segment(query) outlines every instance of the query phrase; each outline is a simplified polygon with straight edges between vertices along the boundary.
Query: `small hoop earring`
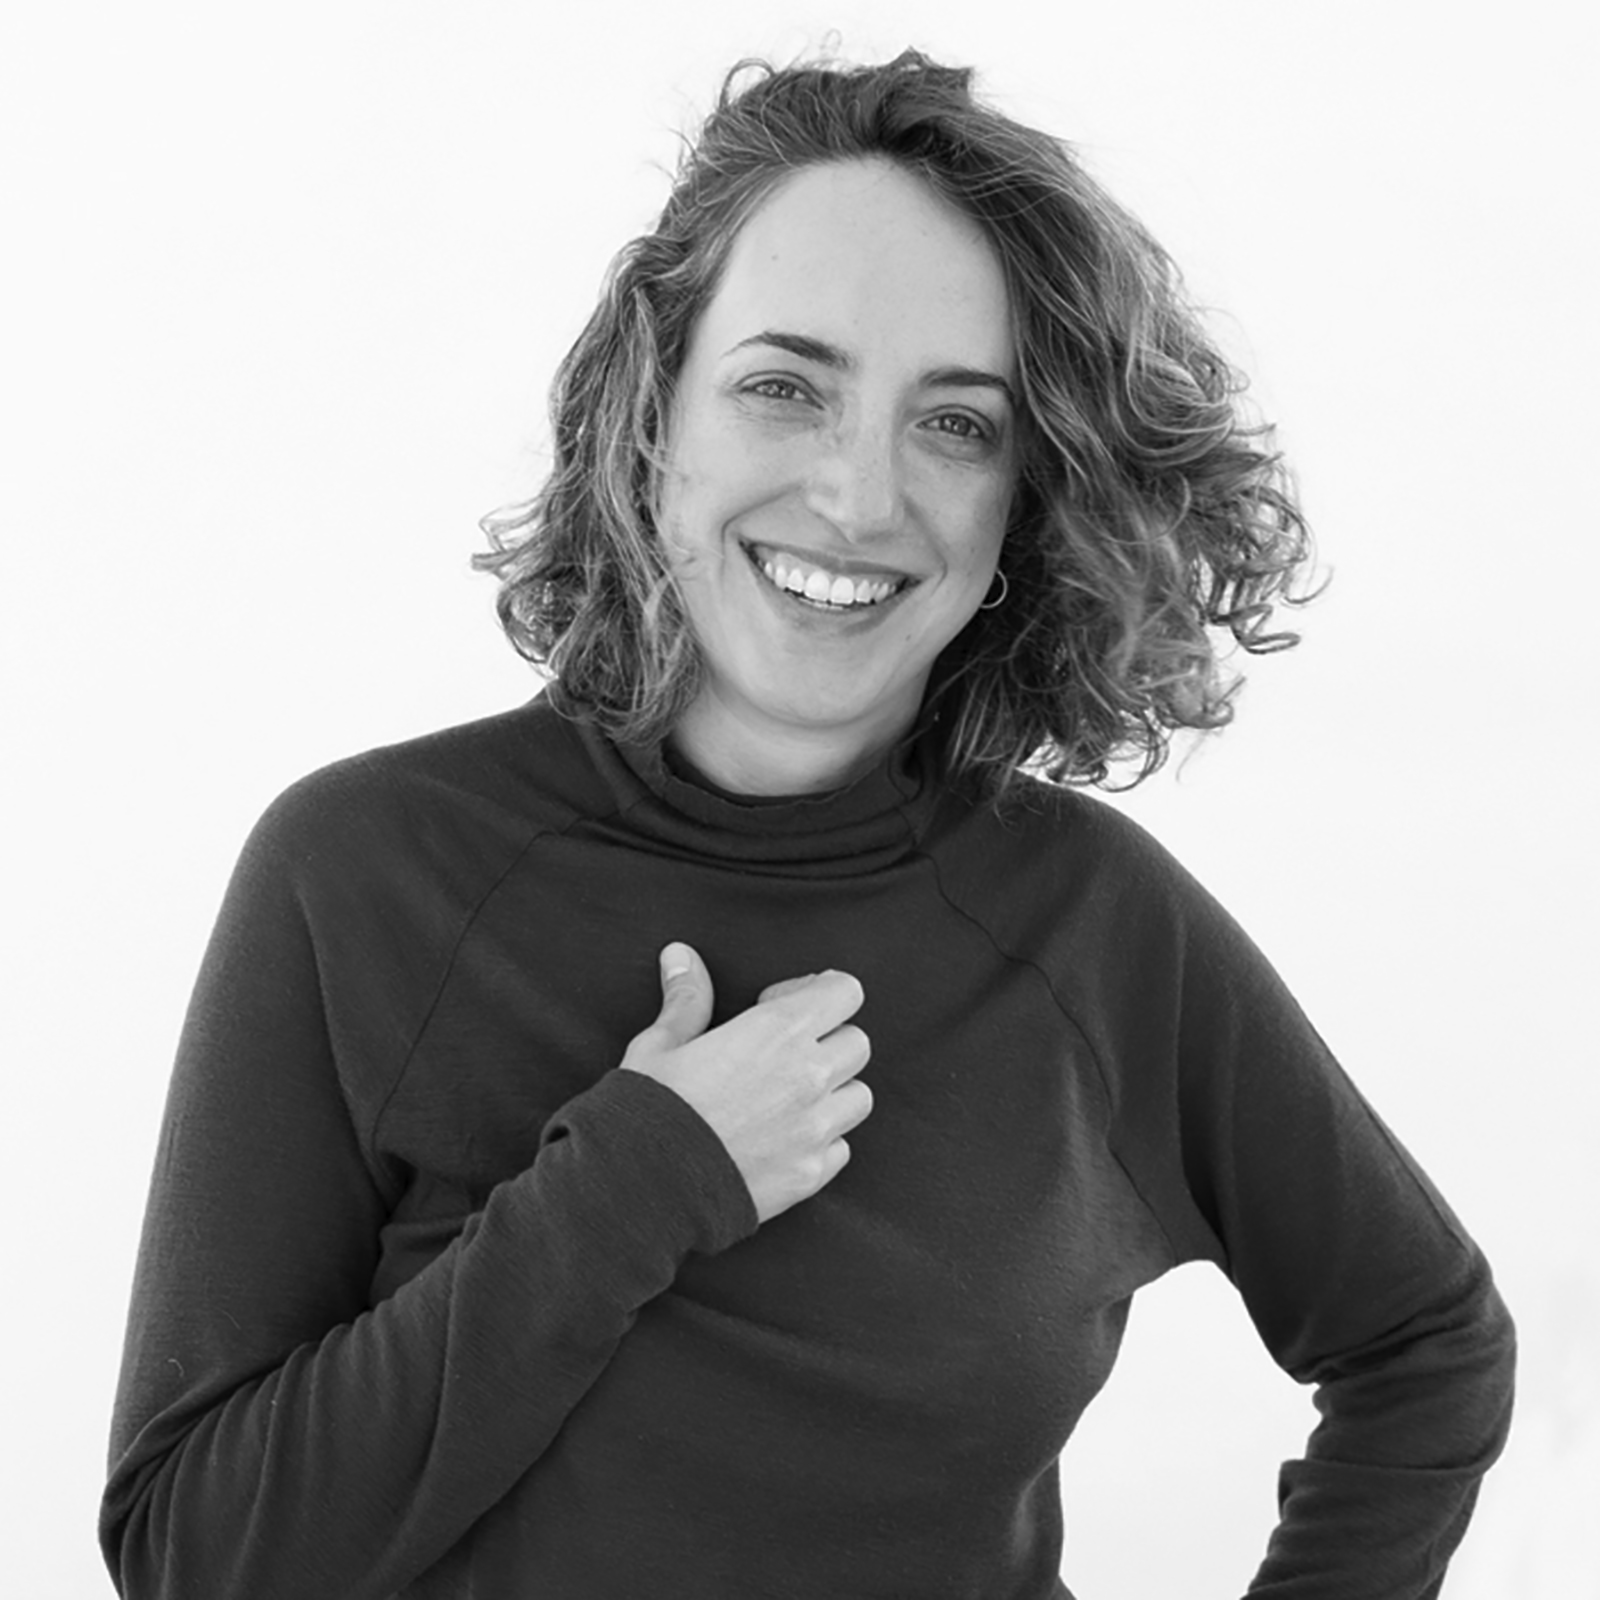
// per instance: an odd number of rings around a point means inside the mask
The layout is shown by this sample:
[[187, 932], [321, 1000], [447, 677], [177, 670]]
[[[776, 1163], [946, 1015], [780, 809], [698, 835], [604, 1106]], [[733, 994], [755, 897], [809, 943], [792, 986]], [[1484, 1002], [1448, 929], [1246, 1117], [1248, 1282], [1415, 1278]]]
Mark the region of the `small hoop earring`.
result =
[[995, 575], [1000, 580], [1001, 588], [999, 596], [993, 600], [987, 599], [977, 609], [984, 611], [988, 611], [999, 608], [1005, 601], [1009, 593], [1009, 582], [1003, 570], [997, 567]]

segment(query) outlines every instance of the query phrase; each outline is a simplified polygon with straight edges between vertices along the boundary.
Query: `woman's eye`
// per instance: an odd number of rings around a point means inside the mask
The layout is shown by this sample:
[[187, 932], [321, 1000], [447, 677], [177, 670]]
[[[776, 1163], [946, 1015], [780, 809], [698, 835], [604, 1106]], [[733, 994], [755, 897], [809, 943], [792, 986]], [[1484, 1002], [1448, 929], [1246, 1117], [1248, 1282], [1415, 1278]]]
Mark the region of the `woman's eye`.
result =
[[805, 391], [796, 383], [791, 380], [777, 377], [768, 377], [754, 380], [744, 386], [744, 393], [759, 398], [781, 401], [788, 401], [806, 398]]
[[930, 420], [934, 430], [945, 434], [954, 439], [971, 442], [982, 442], [990, 436], [989, 428], [978, 419], [966, 413], [942, 413]]

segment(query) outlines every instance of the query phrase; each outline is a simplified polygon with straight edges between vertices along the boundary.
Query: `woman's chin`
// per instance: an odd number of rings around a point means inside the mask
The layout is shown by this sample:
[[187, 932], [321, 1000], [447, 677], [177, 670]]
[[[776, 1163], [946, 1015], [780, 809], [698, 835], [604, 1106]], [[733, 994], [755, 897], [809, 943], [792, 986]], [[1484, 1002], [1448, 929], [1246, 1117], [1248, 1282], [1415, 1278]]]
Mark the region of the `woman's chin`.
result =
[[914, 719], [921, 691], [863, 682], [860, 675], [828, 675], [797, 684], [792, 681], [775, 687], [773, 692], [752, 706], [775, 728], [791, 729], [795, 736], [855, 738], [892, 740]]
[[886, 685], [863, 680], [859, 674], [811, 673], [798, 683], [793, 672], [765, 685], [709, 685], [684, 720], [691, 737], [709, 737], [719, 745], [773, 749], [807, 747], [864, 756], [892, 745], [913, 723], [921, 698], [921, 685]]

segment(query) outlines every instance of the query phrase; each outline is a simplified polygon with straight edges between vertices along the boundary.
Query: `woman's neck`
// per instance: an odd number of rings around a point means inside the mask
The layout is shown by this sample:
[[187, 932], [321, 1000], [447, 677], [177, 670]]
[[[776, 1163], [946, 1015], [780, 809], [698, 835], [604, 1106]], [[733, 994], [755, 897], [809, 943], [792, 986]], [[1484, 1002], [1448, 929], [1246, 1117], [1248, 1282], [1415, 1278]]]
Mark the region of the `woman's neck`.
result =
[[867, 730], [809, 727], [765, 722], [755, 725], [698, 701], [681, 719], [668, 738], [672, 748], [715, 786], [732, 794], [756, 796], [800, 796], [842, 789], [875, 765], [908, 729], [901, 726]]

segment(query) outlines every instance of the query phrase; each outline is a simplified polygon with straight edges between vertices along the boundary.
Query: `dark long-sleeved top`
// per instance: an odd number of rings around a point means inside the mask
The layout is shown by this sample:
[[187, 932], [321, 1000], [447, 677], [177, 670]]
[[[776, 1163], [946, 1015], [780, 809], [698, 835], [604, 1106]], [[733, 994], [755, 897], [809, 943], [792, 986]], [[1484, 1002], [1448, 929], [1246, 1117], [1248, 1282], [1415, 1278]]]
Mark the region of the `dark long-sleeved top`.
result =
[[[1089, 796], [1039, 787], [1005, 815], [960, 796], [914, 745], [848, 789], [822, 798], [747, 804], [689, 779], [651, 752], [622, 750], [537, 701], [514, 712], [340, 763], [294, 786], [269, 810], [245, 847], [203, 965], [172, 1078], [134, 1286], [100, 1538], [119, 1591], [138, 1600], [360, 1600], [364, 1597], [1033, 1600], [1064, 1596], [1057, 1457], [1112, 1366], [1133, 1292], [1183, 1261], [1211, 1260], [1231, 1278], [1275, 1360], [1316, 1392], [1321, 1421], [1280, 1482], [1282, 1517], [1250, 1593], [1289, 1600], [1433, 1597], [1509, 1421], [1513, 1334], [1483, 1258], [1429, 1182], [1352, 1086], [1263, 957], [1212, 899], [1138, 826]], [[660, 1007], [657, 952], [674, 939], [696, 946], [714, 979], [719, 1024], [778, 979], [837, 967], [862, 981], [874, 1111], [850, 1136], [852, 1160], [822, 1191], [762, 1225], [729, 1152], [687, 1100], [618, 1062]]]

